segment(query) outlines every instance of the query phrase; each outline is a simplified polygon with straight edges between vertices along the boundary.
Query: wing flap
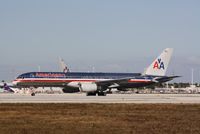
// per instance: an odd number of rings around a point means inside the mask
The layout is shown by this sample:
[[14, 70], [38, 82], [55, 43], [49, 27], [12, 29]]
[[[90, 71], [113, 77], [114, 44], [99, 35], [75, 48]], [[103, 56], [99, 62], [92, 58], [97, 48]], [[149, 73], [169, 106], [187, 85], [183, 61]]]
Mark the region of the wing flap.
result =
[[116, 79], [110, 80], [100, 81], [94, 82], [98, 85], [103, 86], [118, 85], [121, 83], [126, 82], [127, 82], [132, 79], [134, 79], [132, 78], [134, 77], [130, 78]]

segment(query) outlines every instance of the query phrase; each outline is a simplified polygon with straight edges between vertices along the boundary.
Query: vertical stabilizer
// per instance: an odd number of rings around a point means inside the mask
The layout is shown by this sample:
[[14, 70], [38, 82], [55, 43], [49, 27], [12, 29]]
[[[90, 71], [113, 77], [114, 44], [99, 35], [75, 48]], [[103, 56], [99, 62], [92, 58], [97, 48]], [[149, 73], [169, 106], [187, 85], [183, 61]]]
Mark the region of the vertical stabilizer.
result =
[[69, 70], [63, 59], [59, 58], [59, 63], [61, 71], [66, 73], [70, 71]]
[[166, 48], [161, 54], [160, 56], [156, 58], [152, 64], [148, 67], [144, 73], [146, 75], [161, 76], [165, 76], [170, 60], [173, 52], [173, 48]]
[[3, 87], [4, 91], [9, 92], [10, 92], [14, 93], [14, 89], [13, 91], [8, 84], [3, 81], [2, 80], [3, 84]]

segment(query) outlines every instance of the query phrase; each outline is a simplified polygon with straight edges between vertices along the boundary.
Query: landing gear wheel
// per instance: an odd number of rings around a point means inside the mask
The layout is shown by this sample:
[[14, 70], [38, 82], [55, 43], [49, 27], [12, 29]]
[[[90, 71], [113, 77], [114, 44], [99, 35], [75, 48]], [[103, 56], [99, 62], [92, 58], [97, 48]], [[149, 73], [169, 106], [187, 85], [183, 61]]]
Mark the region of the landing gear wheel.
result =
[[98, 92], [98, 96], [106, 96], [106, 93], [104, 92]]
[[35, 96], [35, 93], [31, 93], [31, 96]]
[[88, 91], [87, 96], [96, 96], [96, 92], [89, 92]]

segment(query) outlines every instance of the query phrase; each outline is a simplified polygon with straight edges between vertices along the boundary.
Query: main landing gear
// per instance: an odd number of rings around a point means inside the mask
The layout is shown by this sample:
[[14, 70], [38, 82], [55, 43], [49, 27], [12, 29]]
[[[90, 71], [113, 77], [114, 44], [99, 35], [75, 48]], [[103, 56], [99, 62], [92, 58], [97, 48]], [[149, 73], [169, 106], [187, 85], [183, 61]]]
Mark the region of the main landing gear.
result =
[[96, 94], [99, 96], [106, 96], [106, 92], [105, 92], [99, 91], [101, 92], [89, 92], [85, 95], [90, 96], [96, 96]]
[[96, 92], [87, 92], [86, 95], [89, 96], [96, 96]]
[[31, 96], [35, 96], [35, 93], [31, 93]]
[[106, 92], [98, 92], [98, 94], [97, 92], [98, 96], [106, 96]]

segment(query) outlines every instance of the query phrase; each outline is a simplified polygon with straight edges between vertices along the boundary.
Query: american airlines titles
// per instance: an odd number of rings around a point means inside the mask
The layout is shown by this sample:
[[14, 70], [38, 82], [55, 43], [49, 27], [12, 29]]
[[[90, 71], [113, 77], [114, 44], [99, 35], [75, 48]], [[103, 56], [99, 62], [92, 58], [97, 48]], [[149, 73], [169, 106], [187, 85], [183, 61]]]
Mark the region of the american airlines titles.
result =
[[65, 74], [57, 73], [36, 73], [36, 77], [47, 77], [56, 78], [60, 78], [65, 77]]

